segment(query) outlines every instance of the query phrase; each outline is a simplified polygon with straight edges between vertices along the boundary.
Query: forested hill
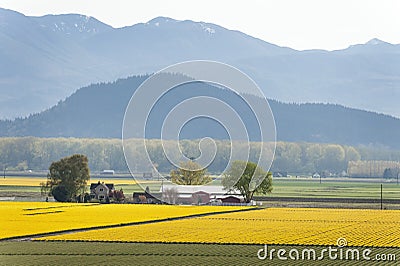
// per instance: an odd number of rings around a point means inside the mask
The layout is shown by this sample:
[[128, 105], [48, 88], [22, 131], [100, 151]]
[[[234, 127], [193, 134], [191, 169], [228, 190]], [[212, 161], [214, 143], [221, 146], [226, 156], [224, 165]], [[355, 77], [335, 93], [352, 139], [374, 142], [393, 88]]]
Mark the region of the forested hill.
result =
[[[135, 90], [148, 76], [135, 76], [110, 83], [103, 83], [81, 88], [65, 100], [48, 110], [25, 118], [12, 121], [0, 121], [0, 136], [72, 137], [103, 138], [120, 138], [123, 118], [126, 106]], [[400, 120], [390, 116], [348, 108], [339, 105], [325, 104], [288, 104], [270, 100], [269, 102], [276, 121], [278, 140], [299, 142], [301, 141], [345, 144], [350, 145], [378, 145], [398, 149], [400, 145], [398, 135], [400, 131]], [[243, 109], [237, 101], [225, 90], [203, 84], [194, 84], [192, 88], [177, 90], [175, 94], [171, 95], [172, 103], [158, 105], [158, 113], [154, 116], [154, 128], [150, 128], [148, 137], [157, 138], [159, 133], [157, 129], [162, 121], [164, 114], [170, 110], [172, 106], [186, 98], [202, 94], [221, 98], [233, 105], [237, 104], [239, 109]], [[226, 132], [217, 128], [210, 130], [210, 126], [207, 121], [199, 121], [200, 125], [185, 128], [184, 137], [191, 138], [197, 138], [210, 135], [210, 131], [213, 131], [212, 137], [223, 139], [227, 137]], [[250, 127], [255, 125], [249, 117]], [[254, 136], [252, 140], [258, 140]]]

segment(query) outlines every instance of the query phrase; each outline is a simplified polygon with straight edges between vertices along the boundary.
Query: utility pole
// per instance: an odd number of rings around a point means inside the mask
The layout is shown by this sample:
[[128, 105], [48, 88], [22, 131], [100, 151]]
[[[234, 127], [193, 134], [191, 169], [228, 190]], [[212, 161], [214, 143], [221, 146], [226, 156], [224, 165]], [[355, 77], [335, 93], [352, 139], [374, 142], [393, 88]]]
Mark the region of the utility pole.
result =
[[6, 166], [4, 166], [4, 174], [3, 172], [4, 176], [4, 180], [6, 177]]
[[381, 195], [380, 199], [381, 205], [381, 210], [383, 210], [383, 186], [381, 183]]
[[161, 181], [162, 181], [161, 186], [161, 204], [164, 204], [164, 196], [163, 193], [164, 195], [164, 191], [163, 184], [164, 178], [162, 178]]

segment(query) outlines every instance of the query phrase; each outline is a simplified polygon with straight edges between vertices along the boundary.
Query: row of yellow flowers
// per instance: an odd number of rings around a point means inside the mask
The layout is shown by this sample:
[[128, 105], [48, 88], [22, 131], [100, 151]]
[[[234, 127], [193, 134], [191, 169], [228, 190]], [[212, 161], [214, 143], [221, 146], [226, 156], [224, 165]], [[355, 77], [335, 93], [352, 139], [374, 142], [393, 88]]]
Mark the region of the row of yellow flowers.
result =
[[115, 241], [142, 242], [181, 242], [214, 243], [266, 244], [331, 245], [335, 245], [338, 238], [345, 238], [349, 246], [384, 246], [400, 247], [400, 211], [362, 210], [326, 209], [309, 209], [272, 208], [245, 212], [214, 215], [206, 217], [180, 220], [99, 230], [95, 233], [91, 231], [48, 237], [43, 239], [50, 240]]
[[225, 207], [223, 208], [215, 206], [179, 206], [157, 205], [109, 204], [84, 204], [62, 203], [53, 203], [13, 202], [0, 202], [0, 239], [59, 231], [74, 229], [113, 225], [154, 220], [215, 212], [235, 210], [241, 207]]

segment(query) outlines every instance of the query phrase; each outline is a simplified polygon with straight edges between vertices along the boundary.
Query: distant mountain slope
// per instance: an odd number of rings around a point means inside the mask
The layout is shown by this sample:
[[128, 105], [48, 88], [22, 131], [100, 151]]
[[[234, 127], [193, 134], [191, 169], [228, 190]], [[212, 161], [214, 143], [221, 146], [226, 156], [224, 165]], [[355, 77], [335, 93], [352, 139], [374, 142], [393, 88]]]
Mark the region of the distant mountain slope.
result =
[[220, 61], [231, 64], [249, 74], [260, 86], [268, 97], [287, 102], [326, 102], [342, 104], [357, 108], [382, 112], [400, 117], [400, 109], [397, 100], [400, 96], [400, 45], [394, 45], [375, 39], [365, 44], [355, 45], [343, 50], [330, 52], [320, 50], [300, 51], [277, 46], [237, 31], [232, 31], [211, 23], [175, 20], [170, 18], [158, 17], [146, 23], [115, 29], [93, 18], [75, 14], [63, 15], [51, 15], [40, 17], [28, 17], [16, 12], [0, 8], [0, 90], [2, 94], [0, 101], [0, 118], [22, 116], [48, 108], [69, 95], [78, 88], [92, 83], [112, 81], [122, 77], [153, 72], [176, 62], [197, 59], [207, 59]]
[[[42, 22], [38, 23], [38, 19], [28, 17], [16, 12], [0, 9], [0, 89], [2, 97], [0, 97], [0, 118], [18, 116], [49, 107], [72, 93], [76, 89], [95, 80], [100, 80], [104, 74], [105, 80], [116, 79], [114, 75], [107, 75], [107, 71], [99, 67], [104, 62], [100, 57], [92, 55], [89, 51], [77, 42], [77, 38], [69, 38], [65, 32], [54, 31], [51, 27], [44, 26], [51, 24], [48, 18], [44, 17]], [[82, 20], [74, 16], [70, 18], [77, 21]]]
[[[123, 118], [125, 108], [135, 89], [145, 80], [147, 76], [137, 76], [111, 83], [105, 83], [93, 85], [80, 89], [65, 100], [48, 110], [25, 119], [18, 119], [14, 121], [0, 121], [0, 136], [76, 137], [120, 138]], [[274, 114], [277, 126], [278, 140], [334, 143], [354, 145], [378, 145], [393, 148], [400, 148], [398, 137], [400, 130], [400, 120], [386, 115], [363, 111], [330, 104], [286, 104], [270, 100], [270, 104]], [[164, 116], [171, 108], [175, 104], [186, 98], [198, 95], [206, 95], [216, 97], [232, 104], [243, 114], [254, 134], [250, 136], [253, 140], [257, 140], [257, 135], [254, 129], [257, 128], [251, 117], [233, 95], [224, 90], [204, 84], [195, 84], [192, 86], [175, 92], [167, 97], [165, 102], [157, 106], [155, 110], [156, 115], [150, 116], [149, 138], [159, 138], [159, 129]], [[205, 121], [197, 121], [194, 125], [185, 129], [182, 138], [199, 138], [203, 136], [210, 136], [221, 139], [226, 139], [227, 135], [224, 131]]]

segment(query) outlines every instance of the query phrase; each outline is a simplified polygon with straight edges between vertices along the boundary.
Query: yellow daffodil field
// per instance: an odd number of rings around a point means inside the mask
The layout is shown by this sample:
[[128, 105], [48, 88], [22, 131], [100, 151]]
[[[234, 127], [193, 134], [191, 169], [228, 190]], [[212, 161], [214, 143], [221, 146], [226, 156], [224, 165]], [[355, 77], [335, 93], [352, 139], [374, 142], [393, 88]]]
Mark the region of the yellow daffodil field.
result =
[[[368, 258], [375, 260], [384, 258], [386, 265], [396, 265], [400, 247], [400, 210], [344, 209], [324, 208], [262, 208], [234, 206], [186, 206], [139, 204], [97, 204], [38, 202], [0, 202], [0, 265], [65, 265], [66, 260], [71, 265], [85, 265], [89, 263], [99, 265], [114, 263], [130, 265], [145, 261], [150, 265], [262, 265], [286, 265], [287, 260], [272, 259], [260, 260], [260, 255], [274, 250], [283, 249], [287, 250], [298, 249], [301, 255], [299, 260], [292, 260], [290, 265], [307, 265], [313, 258], [306, 259], [302, 258], [304, 251], [314, 250], [319, 258], [326, 248], [336, 248], [337, 255], [341, 250], [345, 257], [356, 249], [361, 256], [365, 250], [372, 252]], [[360, 265], [357, 256], [348, 261], [346, 257], [335, 263], [339, 265]], [[330, 257], [324, 256], [318, 265], [334, 265]]]
[[298, 245], [337, 245], [337, 240], [347, 241], [346, 246], [398, 247], [400, 247], [400, 211], [377, 210], [337, 209], [289, 208], [270, 208], [241, 212], [218, 214], [208, 216], [145, 224], [95, 230], [97, 232], [89, 231], [45, 237], [39, 240], [86, 241], [100, 241], [174, 243], [255, 244]]
[[88, 204], [32, 202], [0, 202], [0, 239], [32, 235], [76, 229], [117, 225], [179, 217], [224, 211], [232, 211], [240, 209], [244, 207], [225, 207], [222, 209], [216, 206], [186, 206], [121, 204]]

